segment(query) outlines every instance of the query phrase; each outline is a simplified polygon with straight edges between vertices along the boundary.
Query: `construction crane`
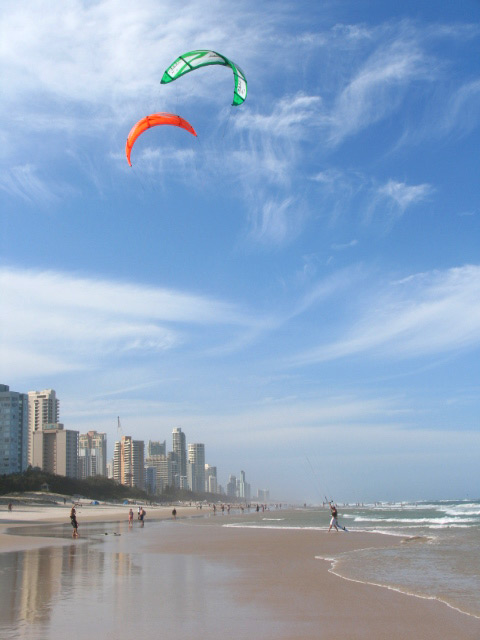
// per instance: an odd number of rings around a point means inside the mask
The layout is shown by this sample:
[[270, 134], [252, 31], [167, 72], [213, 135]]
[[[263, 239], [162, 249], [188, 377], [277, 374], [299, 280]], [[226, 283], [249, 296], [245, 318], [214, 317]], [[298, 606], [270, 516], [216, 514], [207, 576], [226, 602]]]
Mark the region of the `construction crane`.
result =
[[120, 419], [121, 418], [117, 417], [117, 438], [120, 439], [124, 434], [123, 435], [123, 430], [121, 424]]

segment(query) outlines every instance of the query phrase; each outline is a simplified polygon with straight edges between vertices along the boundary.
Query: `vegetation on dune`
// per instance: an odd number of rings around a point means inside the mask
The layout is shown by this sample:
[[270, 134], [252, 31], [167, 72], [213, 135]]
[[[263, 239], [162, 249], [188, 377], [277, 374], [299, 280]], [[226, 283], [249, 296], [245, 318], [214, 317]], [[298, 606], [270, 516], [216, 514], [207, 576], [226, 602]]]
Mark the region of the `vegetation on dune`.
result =
[[198, 494], [188, 490], [166, 487], [163, 493], [159, 496], [151, 496], [144, 491], [137, 488], [131, 488], [117, 483], [113, 480], [100, 476], [90, 477], [85, 480], [81, 480], [52, 474], [36, 469], [28, 468], [25, 472], [6, 475], [0, 475], [0, 495], [41, 491], [47, 484], [49, 492], [61, 494], [67, 496], [79, 496], [93, 500], [111, 501], [140, 500], [145, 503], [150, 502], [194, 501], [199, 500], [217, 501], [220, 496], [211, 494]]

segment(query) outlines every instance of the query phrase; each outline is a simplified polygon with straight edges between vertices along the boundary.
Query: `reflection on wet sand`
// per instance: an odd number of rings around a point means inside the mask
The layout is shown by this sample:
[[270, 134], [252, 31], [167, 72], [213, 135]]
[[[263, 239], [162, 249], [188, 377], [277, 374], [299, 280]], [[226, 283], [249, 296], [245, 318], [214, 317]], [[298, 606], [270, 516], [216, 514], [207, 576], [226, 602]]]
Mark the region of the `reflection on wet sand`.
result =
[[76, 541], [70, 545], [59, 547], [48, 547], [0, 554], [0, 588], [2, 595], [0, 599], [0, 638], [33, 637], [44, 638], [49, 636], [51, 619], [57, 604], [61, 601], [63, 606], [85, 589], [91, 593], [101, 593], [105, 589], [118, 588], [118, 601], [122, 600], [121, 584], [137, 570], [130, 554], [125, 552], [104, 553], [107, 549], [100, 550], [97, 546]]
[[[165, 526], [159, 523], [143, 528], [128, 529], [117, 523], [83, 526], [80, 530], [80, 538], [67, 545], [0, 554], [0, 590], [5, 595], [0, 604], [0, 639], [5, 640], [58, 640], [71, 637], [81, 640], [99, 636], [107, 640], [143, 636], [150, 637], [161, 629], [165, 637], [195, 637], [201, 628], [211, 640], [224, 637], [217, 623], [220, 610], [229, 618], [241, 615], [242, 606], [231, 602], [230, 590], [225, 589], [225, 579], [233, 572], [196, 555], [179, 553], [164, 553], [161, 548], [168, 540], [176, 546], [178, 527]], [[41, 535], [65, 538], [68, 530], [43, 527]], [[32, 535], [32, 529], [25, 527], [25, 535]]]
[[77, 550], [68, 548], [47, 548], [4, 554], [0, 555], [0, 580], [2, 596], [0, 600], [0, 627], [21, 625], [26, 622], [41, 627], [48, 623], [51, 611], [51, 602], [62, 589], [62, 576], [64, 569], [70, 563], [70, 555]]

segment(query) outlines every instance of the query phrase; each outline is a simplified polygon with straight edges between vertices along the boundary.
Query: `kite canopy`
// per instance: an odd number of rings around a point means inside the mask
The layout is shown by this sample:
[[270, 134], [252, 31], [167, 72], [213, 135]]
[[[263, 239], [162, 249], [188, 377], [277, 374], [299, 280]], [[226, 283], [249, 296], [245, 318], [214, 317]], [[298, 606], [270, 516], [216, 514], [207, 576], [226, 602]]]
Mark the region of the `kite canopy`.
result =
[[130, 159], [131, 150], [136, 140], [143, 132], [152, 127], [160, 125], [171, 125], [183, 128], [195, 136], [197, 135], [192, 126], [184, 119], [177, 115], [168, 113], [156, 113], [145, 117], [136, 123], [131, 130], [128, 136], [126, 144], [126, 155], [129, 165], [132, 166]]
[[233, 70], [235, 84], [234, 89], [234, 96], [232, 106], [236, 106], [242, 104], [246, 98], [247, 94], [247, 82], [243, 71], [233, 62], [221, 54], [214, 51], [206, 50], [195, 50], [186, 53], [177, 58], [165, 71], [162, 78], [161, 83], [165, 84], [173, 81], [189, 72], [201, 67], [211, 65], [219, 65], [228, 66]]

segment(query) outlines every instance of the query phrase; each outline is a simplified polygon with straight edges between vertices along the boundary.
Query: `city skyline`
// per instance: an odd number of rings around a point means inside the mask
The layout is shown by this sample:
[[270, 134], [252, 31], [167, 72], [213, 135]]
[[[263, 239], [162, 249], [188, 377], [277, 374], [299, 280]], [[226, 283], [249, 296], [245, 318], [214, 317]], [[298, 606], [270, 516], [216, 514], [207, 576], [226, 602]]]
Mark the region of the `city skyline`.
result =
[[[0, 379], [14, 389], [56, 388], [61, 397], [62, 421], [84, 432], [93, 425], [114, 441], [117, 415], [132, 438], [153, 439], [178, 424], [193, 442], [207, 442], [212, 464], [222, 459], [226, 472], [248, 466], [249, 478], [287, 501], [319, 502], [325, 493], [337, 500], [357, 502], [459, 498], [473, 495], [480, 483], [480, 387], [480, 193], [477, 150], [480, 146], [480, 4], [476, 1], [423, 3], [391, 0], [320, 2], [184, 2], [145, 0], [140, 6], [125, 0], [69, 3], [5, 0], [2, 4], [0, 159]], [[232, 106], [235, 77], [230, 67], [211, 65], [162, 85], [163, 72], [183, 53], [196, 49], [217, 51], [240, 67], [249, 87], [243, 104]], [[193, 125], [197, 137], [176, 126], [151, 127], [136, 140], [129, 167], [124, 148], [133, 124], [157, 112], [175, 113]]]
[[[212, 494], [221, 486], [217, 481], [217, 465], [206, 464], [205, 443], [187, 443], [186, 434], [178, 427], [172, 427], [172, 450], [168, 451], [165, 441], [136, 439], [122, 433], [121, 420], [117, 416], [117, 436], [110, 445], [111, 456], [108, 452], [108, 435], [91, 428], [82, 434], [78, 429], [66, 428], [60, 421], [60, 401], [54, 389], [45, 389], [40, 391], [16, 392], [0, 382], [0, 448], [2, 473], [13, 473], [23, 471], [29, 466], [44, 468], [52, 473], [82, 479], [99, 474], [106, 477], [108, 464], [112, 464], [112, 476], [118, 483], [141, 488], [147, 488], [145, 473], [150, 460], [162, 458], [167, 462], [172, 454], [175, 459], [177, 482], [168, 474], [169, 481], [164, 483], [162, 490], [166, 485], [188, 488], [197, 493], [208, 492], [206, 478], [212, 474], [214, 478]], [[75, 443], [78, 454], [72, 459], [72, 448]], [[240, 471], [244, 484], [246, 472]], [[238, 497], [246, 497], [242, 491]], [[182, 478], [187, 482], [182, 486]], [[3, 464], [4, 457], [8, 464]]]

